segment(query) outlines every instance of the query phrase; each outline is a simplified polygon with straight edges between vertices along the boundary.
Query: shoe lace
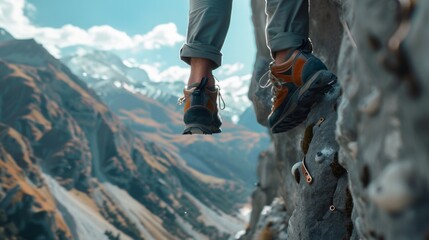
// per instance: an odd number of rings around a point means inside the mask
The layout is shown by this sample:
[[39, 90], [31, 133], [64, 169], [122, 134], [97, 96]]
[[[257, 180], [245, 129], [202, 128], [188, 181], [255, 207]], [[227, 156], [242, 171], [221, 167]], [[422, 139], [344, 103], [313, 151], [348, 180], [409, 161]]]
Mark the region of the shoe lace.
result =
[[[272, 70], [268, 70], [267, 72], [263, 74], [259, 80], [259, 83], [261, 83], [264, 77], [265, 78], [268, 74], [269, 78], [268, 76], [263, 84], [259, 84], [259, 88], [260, 87], [264, 89], [270, 87], [268, 86], [272, 86], [271, 91], [271, 92], [273, 96], [271, 100], [274, 102], [277, 100], [277, 93], [282, 87], [282, 85], [280, 79], [275, 76], [271, 71]], [[274, 63], [271, 63], [270, 66], [271, 69], [271, 65]]]
[[218, 102], [217, 100], [219, 108], [220, 110], [224, 110], [226, 106], [225, 102], [220, 92], [221, 88], [220, 88], [219, 84], [216, 85], [218, 92], [218, 97], [217, 95]]
[[178, 97], [177, 104], [177, 105], [181, 105], [187, 100], [190, 95], [191, 94], [192, 94], [194, 90], [193, 89], [189, 95], [185, 95], [179, 98]]
[[[224, 110], [226, 106], [225, 102], [220, 92], [221, 89], [219, 84], [216, 84], [217, 92], [217, 100], [218, 106], [220, 110]], [[177, 103], [178, 105], [182, 105], [196, 89], [197, 88], [195, 88], [191, 90], [187, 96], [185, 93], [185, 95], [179, 98], [178, 99]], [[216, 77], [215, 79], [217, 80]]]

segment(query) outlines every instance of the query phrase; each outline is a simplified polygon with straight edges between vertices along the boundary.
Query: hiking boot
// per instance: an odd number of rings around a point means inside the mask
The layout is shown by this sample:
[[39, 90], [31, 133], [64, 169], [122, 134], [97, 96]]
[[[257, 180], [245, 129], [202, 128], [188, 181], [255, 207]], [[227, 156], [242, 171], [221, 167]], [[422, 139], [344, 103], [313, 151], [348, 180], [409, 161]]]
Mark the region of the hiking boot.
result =
[[184, 135], [189, 134], [213, 134], [221, 132], [221, 119], [218, 112], [217, 103], [217, 97], [220, 97], [219, 88], [207, 86], [209, 79], [210, 78], [204, 77], [201, 81], [188, 87], [188, 89], [184, 89], [184, 97], [180, 98], [178, 102], [180, 104], [185, 103], [184, 108], [184, 118], [185, 128], [183, 132]]
[[318, 58], [311, 54], [311, 50], [295, 50], [286, 62], [279, 64], [270, 64], [270, 78], [274, 95], [271, 113], [268, 118], [268, 123], [272, 133], [276, 133], [285, 132], [294, 128], [303, 122], [307, 117], [313, 104], [321, 100], [325, 93], [329, 91], [336, 82], [337, 78], [332, 72], [328, 71], [326, 67]]

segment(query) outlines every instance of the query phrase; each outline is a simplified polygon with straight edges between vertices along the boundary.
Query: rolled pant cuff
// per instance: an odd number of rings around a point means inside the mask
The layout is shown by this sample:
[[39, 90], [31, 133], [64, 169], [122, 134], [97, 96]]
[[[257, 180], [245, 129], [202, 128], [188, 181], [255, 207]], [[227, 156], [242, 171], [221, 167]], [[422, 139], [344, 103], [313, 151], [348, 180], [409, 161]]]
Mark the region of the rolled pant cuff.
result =
[[219, 50], [214, 47], [210, 45], [202, 44], [191, 43], [191, 44], [184, 44], [180, 52], [180, 56], [183, 61], [189, 64], [190, 64], [190, 58], [203, 58], [211, 60], [214, 64], [214, 69], [218, 68], [221, 65], [222, 55]]
[[297, 48], [301, 47], [307, 40], [307, 36], [302, 36], [292, 32], [283, 32], [285, 33], [280, 33], [278, 34], [268, 42], [268, 45], [271, 51], [272, 55], [274, 55], [274, 53], [284, 49]]

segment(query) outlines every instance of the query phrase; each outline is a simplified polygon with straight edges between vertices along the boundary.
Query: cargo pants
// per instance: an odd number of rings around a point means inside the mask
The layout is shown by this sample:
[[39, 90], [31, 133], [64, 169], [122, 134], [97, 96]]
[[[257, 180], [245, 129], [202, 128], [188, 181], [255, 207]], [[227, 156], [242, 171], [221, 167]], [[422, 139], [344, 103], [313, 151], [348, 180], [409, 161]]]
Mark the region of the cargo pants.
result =
[[[187, 40], [181, 49], [180, 54], [181, 59], [189, 64], [191, 58], [205, 58], [211, 60], [216, 68], [220, 66], [222, 58], [221, 50], [229, 27], [232, 7], [232, 0], [190, 0], [190, 4], [189, 21], [187, 35]], [[272, 54], [281, 50], [292, 48], [298, 48], [308, 41], [309, 27], [308, 4], [308, 0], [266, 0], [266, 9], [267, 19], [266, 34], [267, 44]]]

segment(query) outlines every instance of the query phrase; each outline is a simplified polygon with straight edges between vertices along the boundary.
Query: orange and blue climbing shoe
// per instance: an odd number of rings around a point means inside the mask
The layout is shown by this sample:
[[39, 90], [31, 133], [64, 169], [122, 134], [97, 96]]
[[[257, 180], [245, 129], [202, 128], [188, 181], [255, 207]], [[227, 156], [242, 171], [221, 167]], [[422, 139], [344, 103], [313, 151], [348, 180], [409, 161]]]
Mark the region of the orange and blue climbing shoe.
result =
[[271, 112], [268, 118], [268, 123], [272, 133], [279, 133], [289, 131], [305, 121], [313, 105], [322, 99], [325, 93], [328, 92], [337, 81], [337, 77], [332, 72], [328, 71], [324, 63], [309, 51], [305, 50], [295, 50], [286, 62], [279, 64], [270, 63], [270, 82], [265, 86], [272, 85], [273, 97], [273, 103]]
[[218, 112], [217, 99], [223, 102], [220, 93], [219, 87], [211, 87], [207, 86], [209, 79], [210, 78], [204, 77], [201, 81], [184, 89], [184, 96], [178, 99], [178, 104], [180, 105], [184, 103], [184, 118], [185, 128], [183, 132], [184, 135], [189, 134], [213, 134], [221, 132], [221, 126], [222, 122]]

